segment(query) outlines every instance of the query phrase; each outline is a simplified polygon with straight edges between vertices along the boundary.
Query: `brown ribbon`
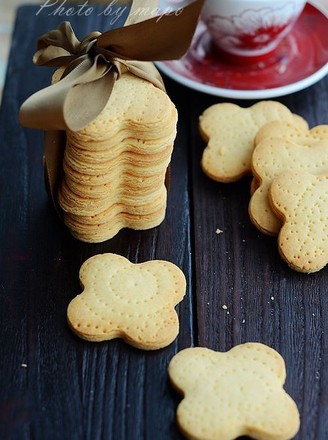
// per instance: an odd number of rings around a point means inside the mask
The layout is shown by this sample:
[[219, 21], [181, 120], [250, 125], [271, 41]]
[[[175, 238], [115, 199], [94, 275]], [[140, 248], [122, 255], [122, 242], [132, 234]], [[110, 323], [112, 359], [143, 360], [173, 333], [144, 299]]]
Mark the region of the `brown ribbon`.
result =
[[[134, 0], [130, 14], [124, 27], [108, 31], [104, 33], [94, 32], [86, 36], [82, 41], [78, 40], [70, 24], [66, 22], [60, 24], [58, 28], [47, 33], [38, 40], [37, 50], [33, 59], [34, 63], [41, 66], [66, 67], [60, 81], [35, 93], [22, 104], [20, 111], [20, 121], [23, 126], [45, 130], [64, 130], [69, 129], [75, 131], [81, 129], [98, 116], [109, 100], [115, 81], [126, 71], [151, 82], [157, 87], [164, 88], [160, 75], [153, 64], [148, 62], [180, 58], [189, 47], [204, 0], [197, 0], [183, 9], [181, 13], [172, 13], [168, 15], [157, 16], [137, 23], [137, 7], [142, 5], [144, 10], [146, 1]], [[149, 0], [150, 4], [154, 4], [154, 0]]]

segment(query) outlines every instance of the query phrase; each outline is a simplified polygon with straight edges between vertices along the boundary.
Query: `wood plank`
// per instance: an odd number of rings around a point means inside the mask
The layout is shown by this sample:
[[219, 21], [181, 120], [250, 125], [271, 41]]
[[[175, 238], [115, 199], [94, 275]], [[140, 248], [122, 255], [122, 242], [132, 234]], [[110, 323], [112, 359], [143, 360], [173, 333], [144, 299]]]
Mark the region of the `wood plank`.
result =
[[[288, 268], [278, 255], [276, 238], [265, 236], [259, 233], [249, 220], [248, 211], [250, 177], [233, 184], [221, 184], [210, 180], [200, 169], [200, 160], [205, 144], [200, 137], [196, 121], [205, 108], [222, 100], [193, 92], [190, 98], [192, 138], [191, 150], [193, 201], [193, 223], [195, 242], [195, 278], [196, 284], [199, 345], [224, 351], [237, 344], [249, 341], [263, 342], [278, 350], [285, 358], [287, 369], [286, 388], [296, 401], [300, 410], [302, 423], [297, 439], [315, 440], [328, 438], [327, 338], [328, 320], [324, 311], [328, 306], [327, 268], [315, 274], [310, 275], [300, 274]], [[328, 77], [310, 88], [278, 100], [309, 121], [310, 126], [328, 123]], [[246, 101], [238, 104], [247, 107], [256, 101]], [[223, 230], [222, 234], [215, 234], [217, 228]], [[222, 309], [223, 304], [227, 306], [227, 310]]]
[[[181, 438], [174, 423], [176, 402], [167, 379], [167, 365], [172, 356], [180, 349], [193, 344], [192, 284], [188, 176], [185, 151], [188, 129], [182, 119], [172, 165], [172, 180], [166, 221], [159, 228], [142, 232], [124, 230], [106, 243], [95, 245], [80, 243], [72, 238], [56, 216], [45, 191], [42, 164], [42, 133], [20, 128], [17, 117], [19, 106], [26, 97], [49, 82], [51, 71], [33, 66], [31, 61], [37, 37], [58, 25], [61, 17], [36, 15], [37, 7], [22, 7], [18, 13], [1, 115], [2, 156], [1, 161], [1, 271], [1, 320], [3, 329], [0, 347], [1, 413], [1, 438], [37, 439], [52, 438], [133, 439], [137, 438], [176, 439]], [[65, 323], [66, 309], [70, 300], [81, 291], [78, 278], [79, 267], [89, 256], [105, 252], [115, 252], [137, 262], [157, 258], [174, 262], [187, 274], [188, 284], [186, 300], [178, 307], [181, 327], [179, 339], [166, 349], [149, 353], [134, 349], [121, 341], [93, 344], [81, 340], [72, 334]], [[109, 28], [106, 17], [93, 14], [91, 18], [73, 17], [72, 24], [80, 37], [93, 30]], [[186, 107], [182, 105], [182, 113], [187, 114]]]
[[[179, 109], [179, 129], [172, 165], [172, 177], [166, 221], [160, 227], [150, 231], [122, 231], [110, 241], [96, 245], [83, 244], [73, 239], [56, 216], [45, 191], [42, 168], [42, 133], [20, 128], [17, 118], [19, 107], [25, 98], [49, 82], [50, 70], [34, 67], [31, 61], [37, 37], [57, 25], [64, 18], [43, 13], [36, 15], [39, 7], [22, 7], [18, 13], [0, 119], [1, 158], [0, 163], [0, 270], [1, 274], [0, 315], [2, 326], [0, 349], [0, 432], [3, 439], [63, 439], [181, 439], [175, 424], [175, 411], [180, 398], [169, 386], [166, 370], [169, 360], [180, 349], [195, 345], [224, 350], [244, 341], [261, 341], [279, 350], [286, 360], [288, 374], [286, 388], [295, 399], [301, 411], [302, 425], [296, 440], [326, 440], [328, 436], [328, 388], [327, 297], [327, 268], [314, 275], [304, 275], [291, 271], [279, 258], [275, 239], [261, 235], [250, 222], [247, 214], [250, 178], [231, 185], [216, 184], [202, 173], [199, 163], [205, 145], [198, 133], [197, 120], [203, 110], [220, 99], [188, 90], [165, 78], [168, 92]], [[104, 252], [116, 252], [136, 262], [159, 258], [174, 262], [184, 270], [188, 282], [187, 297], [178, 308], [181, 322], [179, 338], [168, 348], [152, 353], [144, 353], [117, 341], [95, 345], [82, 341], [70, 332], [65, 322], [66, 308], [69, 302], [80, 290], [78, 272], [80, 265], [90, 256]], [[328, 122], [328, 77], [308, 89], [279, 100], [307, 119], [311, 126]], [[108, 30], [108, 17], [94, 13], [90, 16], [69, 17], [80, 38], [94, 29]], [[241, 105], [250, 106], [254, 101], [244, 101]], [[223, 234], [215, 234], [217, 228], [223, 229]]]

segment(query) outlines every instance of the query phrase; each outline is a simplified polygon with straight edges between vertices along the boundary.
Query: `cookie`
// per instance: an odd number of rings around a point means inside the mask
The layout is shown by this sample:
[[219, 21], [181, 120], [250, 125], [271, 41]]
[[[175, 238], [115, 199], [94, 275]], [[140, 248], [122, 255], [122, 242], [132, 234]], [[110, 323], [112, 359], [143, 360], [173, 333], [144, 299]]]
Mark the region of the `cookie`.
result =
[[288, 264], [291, 268], [297, 271], [307, 273], [317, 272], [327, 265], [328, 259], [328, 175], [315, 176], [305, 171], [291, 170], [283, 173], [273, 180], [269, 194], [270, 203], [275, 213], [281, 220], [283, 224], [278, 237], [278, 244], [280, 255]]
[[[263, 126], [256, 134], [254, 144], [257, 145], [263, 140], [269, 138], [286, 138], [292, 141], [306, 145], [309, 141], [311, 143], [318, 140], [322, 140], [328, 138], [328, 125], [320, 125], [313, 127], [310, 131], [307, 126], [298, 125], [285, 121], [271, 121]], [[298, 115], [294, 115], [295, 118]]]
[[[109, 240], [122, 229], [128, 227], [143, 230], [160, 225], [165, 218], [167, 199], [166, 177], [171, 159], [176, 132], [177, 118], [177, 110], [167, 94], [147, 81], [128, 73], [123, 73], [115, 83], [109, 102], [97, 118], [80, 131], [66, 130], [67, 141], [63, 161], [63, 176], [56, 199], [62, 211], [64, 222], [74, 237], [85, 242], [94, 243]], [[54, 81], [58, 81], [58, 73], [54, 76]]]
[[184, 298], [186, 287], [186, 281], [183, 272], [174, 264], [166, 261], [154, 260], [138, 264], [134, 264], [125, 258], [115, 254], [107, 253], [94, 256], [85, 261], [80, 270], [80, 280], [84, 290], [70, 302], [67, 312], [68, 323], [73, 332], [83, 339], [96, 342], [121, 338], [134, 347], [147, 350], [155, 350], [166, 346], [173, 342], [179, 332], [179, 322], [175, 306]]
[[291, 113], [289, 109], [279, 102], [271, 101], [261, 101], [248, 108], [243, 108], [237, 105], [229, 103], [222, 103], [211, 106], [200, 116], [199, 126], [200, 132], [204, 140], [208, 143], [203, 153], [201, 164], [203, 170], [207, 176], [216, 181], [226, 183], [236, 181], [245, 175], [251, 173], [251, 158], [254, 146], [254, 139], [259, 129], [268, 122], [275, 120], [283, 120], [288, 121], [299, 127], [307, 128], [308, 126], [305, 120], [299, 116]]
[[177, 421], [182, 432], [187, 438], [195, 440], [231, 440], [244, 436], [265, 440], [284, 440], [291, 439], [298, 431], [300, 423], [298, 410], [296, 404], [283, 388], [286, 374], [284, 360], [276, 351], [260, 343], [246, 343], [235, 347], [225, 353], [217, 352], [204, 348], [188, 348], [175, 355], [171, 361], [168, 370], [170, 379], [173, 385], [184, 397], [177, 410]]
[[[64, 217], [66, 225], [70, 228], [71, 234], [78, 240], [89, 243], [98, 243], [107, 240], [108, 235], [113, 237], [123, 228], [127, 228], [137, 230], [148, 230], [156, 227], [164, 221], [165, 215], [165, 207], [162, 206], [158, 211], [154, 211], [150, 214], [137, 215], [129, 213], [125, 211], [121, 212], [120, 210], [112, 212], [113, 216], [108, 218], [108, 220], [102, 223], [88, 222], [81, 223], [81, 218], [76, 219], [72, 216]], [[119, 215], [120, 217], [120, 222], [115, 221]]]
[[273, 180], [277, 176], [281, 173], [289, 169], [294, 169], [305, 170], [315, 175], [328, 172], [328, 125], [323, 125], [315, 127], [310, 130], [296, 128], [290, 124], [276, 121], [265, 126], [258, 132], [255, 142], [257, 143], [252, 156], [252, 171], [257, 184], [252, 183], [253, 193], [249, 205], [249, 216], [254, 225], [262, 232], [271, 235], [277, 235], [281, 226], [281, 222], [273, 212], [270, 206], [268, 198], [268, 191]]
[[65, 174], [63, 181], [63, 185], [67, 185], [70, 189], [70, 191], [81, 197], [86, 197], [92, 199], [100, 199], [108, 196], [113, 191], [124, 191], [125, 194], [133, 193], [137, 195], [148, 194], [162, 186], [162, 180], [160, 175], [151, 176], [151, 175], [145, 177], [141, 176], [130, 175], [127, 171], [123, 178], [117, 179], [114, 178], [106, 183], [100, 184], [93, 184], [90, 182], [82, 181], [78, 179], [79, 175], [75, 173], [75, 179], [71, 168], [69, 175]]
[[162, 207], [166, 202], [166, 188], [161, 185], [156, 188], [152, 188], [152, 191], [147, 194], [143, 193], [139, 195], [135, 194], [131, 191], [127, 191], [123, 188], [117, 191], [117, 195], [114, 199], [114, 195], [110, 192], [105, 196], [98, 198], [90, 198], [86, 196], [80, 196], [70, 190], [64, 179], [59, 193], [58, 199], [62, 208], [66, 211], [69, 211], [71, 216], [78, 216], [86, 220], [87, 216], [93, 218], [95, 222], [98, 222], [97, 218], [104, 212], [112, 211], [116, 206], [120, 206], [123, 211], [138, 215], [148, 211], [152, 212], [155, 207], [157, 207], [159, 199]]

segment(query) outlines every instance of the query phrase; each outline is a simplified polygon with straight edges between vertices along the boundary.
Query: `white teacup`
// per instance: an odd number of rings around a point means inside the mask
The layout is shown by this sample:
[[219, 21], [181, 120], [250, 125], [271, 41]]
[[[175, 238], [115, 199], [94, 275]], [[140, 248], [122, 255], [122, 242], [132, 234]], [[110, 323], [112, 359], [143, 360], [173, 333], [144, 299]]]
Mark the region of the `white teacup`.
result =
[[305, 6], [306, 0], [206, 0], [202, 12], [202, 19], [207, 27], [208, 31], [215, 46], [219, 49], [234, 56], [241, 57], [256, 57], [268, 54], [274, 50], [285, 36], [290, 32]]

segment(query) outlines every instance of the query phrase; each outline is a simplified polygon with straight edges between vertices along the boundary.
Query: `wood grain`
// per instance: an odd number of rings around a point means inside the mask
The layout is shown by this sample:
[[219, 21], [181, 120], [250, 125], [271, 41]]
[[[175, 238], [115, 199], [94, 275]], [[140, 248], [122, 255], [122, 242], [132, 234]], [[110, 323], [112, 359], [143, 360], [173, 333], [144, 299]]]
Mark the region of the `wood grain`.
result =
[[[312, 275], [300, 274], [290, 270], [278, 256], [276, 239], [259, 234], [250, 222], [248, 215], [249, 189], [250, 180], [246, 178], [237, 183], [226, 185], [211, 181], [201, 171], [199, 165], [204, 145], [198, 133], [197, 125], [191, 123], [193, 144], [192, 149], [193, 212], [197, 309], [199, 345], [222, 351], [230, 349], [235, 344], [250, 341], [264, 342], [279, 351], [285, 359], [288, 373], [285, 387], [298, 404], [301, 413], [302, 425], [297, 439], [328, 439], [328, 424], [325, 419], [327, 410], [327, 374], [325, 365], [327, 354], [327, 320], [323, 311], [327, 308], [327, 269]], [[328, 102], [328, 83], [327, 78], [313, 87], [279, 100], [294, 112], [303, 116], [311, 126], [327, 123], [328, 119], [327, 107], [323, 102]], [[196, 120], [205, 108], [213, 103], [213, 99], [192, 91], [191, 98], [192, 120]], [[223, 234], [215, 235], [216, 228], [223, 230]], [[250, 100], [242, 105], [247, 106], [255, 103]]]
[[[328, 409], [327, 270], [308, 276], [291, 271], [279, 258], [275, 239], [260, 235], [250, 222], [247, 214], [250, 178], [228, 186], [213, 182], [202, 173], [199, 164], [204, 145], [198, 133], [197, 122], [202, 110], [221, 99], [191, 91], [165, 78], [168, 92], [179, 111], [178, 135], [172, 162], [171, 179], [166, 220], [159, 228], [142, 232], [124, 230], [108, 242], [95, 245], [83, 244], [73, 239], [57, 217], [48, 199], [43, 179], [42, 158], [43, 150], [42, 133], [20, 127], [18, 121], [19, 106], [27, 96], [49, 83], [50, 71], [32, 66], [36, 38], [62, 21], [59, 16], [37, 15], [38, 6], [19, 8], [0, 117], [1, 158], [0, 163], [1, 214], [0, 243], [0, 314], [2, 327], [0, 350], [0, 439], [105, 439], [122, 440], [149, 439], [168, 440], [181, 438], [175, 423], [175, 411], [180, 398], [169, 386], [166, 369], [172, 356], [183, 348], [195, 345], [224, 350], [244, 341], [261, 341], [278, 350], [285, 358], [288, 372], [286, 388], [296, 401], [301, 412], [302, 426], [296, 440], [326, 440], [328, 436]], [[80, 340], [69, 331], [65, 319], [68, 302], [81, 291], [78, 278], [79, 267], [89, 256], [105, 252], [116, 252], [136, 263], [155, 258], [170, 260], [184, 270], [188, 282], [187, 297], [178, 307], [181, 327], [177, 341], [167, 348], [153, 353], [146, 353], [132, 348], [121, 341], [93, 344]], [[308, 120], [311, 126], [328, 122], [328, 78], [308, 89], [279, 100]], [[71, 22], [80, 37], [95, 29], [108, 30], [107, 18], [95, 13], [88, 17], [71, 17]], [[114, 24], [122, 24], [123, 17]], [[215, 234], [219, 227], [223, 234]]]

